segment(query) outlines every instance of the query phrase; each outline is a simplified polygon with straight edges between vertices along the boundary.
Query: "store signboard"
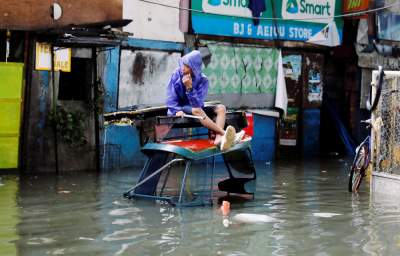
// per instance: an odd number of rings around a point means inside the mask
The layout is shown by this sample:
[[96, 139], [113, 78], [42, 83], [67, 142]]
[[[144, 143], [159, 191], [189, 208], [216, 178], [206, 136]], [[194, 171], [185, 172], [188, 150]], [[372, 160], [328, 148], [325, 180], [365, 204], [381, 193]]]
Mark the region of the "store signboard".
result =
[[[345, 14], [356, 13], [365, 11], [369, 9], [369, 0], [344, 0], [343, 3], [343, 13]], [[367, 14], [362, 14], [364, 15], [361, 15], [349, 16], [345, 18], [358, 19], [363, 18], [367, 18]]]
[[363, 11], [368, 10], [369, 6], [369, 0], [344, 0], [343, 3], [343, 13], [351, 13]]
[[[335, 12], [335, 0], [326, 0], [322, 1], [314, 0], [309, 1], [303, 0], [282, 0], [281, 9], [281, 16], [286, 20], [294, 20], [307, 22], [318, 23], [323, 23], [327, 24], [333, 20]], [[280, 1], [276, 1], [277, 3]]]
[[[44, 70], [51, 71], [51, 45], [46, 43], [42, 43], [36, 42], [36, 57], [35, 70]], [[54, 71], [71, 72], [71, 48], [66, 48], [54, 47]]]
[[[265, 0], [265, 10], [261, 13], [259, 25], [254, 25], [251, 9], [247, 8], [249, 0], [200, 0], [192, 2], [192, 8], [197, 11], [192, 11], [192, 25], [195, 33], [202, 34], [240, 37], [271, 40], [275, 39], [299, 41], [306, 41], [324, 30], [328, 24], [333, 24], [338, 32], [336, 42], [341, 43], [343, 23], [342, 19], [335, 19], [334, 16], [342, 13], [342, 1], [338, 0]], [[275, 16], [276, 20], [271, 19]]]

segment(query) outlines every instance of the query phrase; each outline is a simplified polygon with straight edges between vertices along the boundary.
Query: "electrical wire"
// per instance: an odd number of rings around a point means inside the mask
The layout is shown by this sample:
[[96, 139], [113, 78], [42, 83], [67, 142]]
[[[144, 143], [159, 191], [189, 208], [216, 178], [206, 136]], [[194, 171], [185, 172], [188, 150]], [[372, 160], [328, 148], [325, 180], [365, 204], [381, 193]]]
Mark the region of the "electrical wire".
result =
[[320, 17], [322, 18], [317, 17], [313, 18], [297, 19], [290, 19], [262, 17], [254, 17], [240, 16], [236, 16], [224, 14], [213, 13], [203, 12], [205, 11], [190, 8], [186, 8], [174, 6], [157, 2], [155, 2], [148, 0], [138, 0], [138, 1], [151, 4], [179, 10], [188, 11], [205, 14], [209, 15], [220, 16], [235, 18], [255, 19], [262, 20], [266, 20], [289, 21], [303, 21], [322, 20], [326, 20], [338, 18], [349, 17], [354, 17], [364, 15], [370, 13], [376, 12], [391, 8], [395, 6], [400, 6], [400, 2], [398, 2], [385, 6], [373, 9], [362, 11], [355, 12], [344, 14], [339, 15], [335, 15], [331, 17]]

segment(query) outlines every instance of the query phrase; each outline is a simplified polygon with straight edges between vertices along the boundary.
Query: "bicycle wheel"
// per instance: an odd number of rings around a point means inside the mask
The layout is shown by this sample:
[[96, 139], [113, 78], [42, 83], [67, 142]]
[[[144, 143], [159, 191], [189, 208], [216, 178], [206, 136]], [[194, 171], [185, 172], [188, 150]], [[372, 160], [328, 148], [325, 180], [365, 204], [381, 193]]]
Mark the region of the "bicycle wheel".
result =
[[353, 167], [351, 170], [351, 172], [349, 180], [349, 192], [358, 192], [362, 180], [364, 175], [364, 170], [362, 169], [358, 169]]
[[365, 174], [365, 170], [367, 166], [367, 156], [368, 148], [366, 144], [362, 144], [358, 149], [351, 168], [348, 187], [349, 192], [356, 192], [358, 191], [361, 184], [361, 182]]

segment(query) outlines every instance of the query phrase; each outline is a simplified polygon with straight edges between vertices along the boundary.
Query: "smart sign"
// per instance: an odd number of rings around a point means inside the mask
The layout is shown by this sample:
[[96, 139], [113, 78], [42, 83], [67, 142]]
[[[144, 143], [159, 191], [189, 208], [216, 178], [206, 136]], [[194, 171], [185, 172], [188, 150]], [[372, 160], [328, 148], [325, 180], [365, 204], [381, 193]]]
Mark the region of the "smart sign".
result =
[[[343, 20], [334, 17], [342, 13], [342, 1], [338, 0], [273, 0], [273, 7], [270, 0], [265, 1], [265, 11], [261, 13], [259, 25], [254, 25], [251, 11], [248, 7], [248, 0], [199, 0], [192, 2], [192, 8], [203, 12], [192, 12], [192, 26], [194, 31], [199, 34], [218, 35], [251, 38], [272, 40], [276, 39], [281, 40], [306, 41], [313, 38], [319, 34], [325, 33], [333, 28], [335, 38], [329, 41], [335, 42], [340, 44], [342, 36]], [[275, 21], [271, 18], [277, 18]]]

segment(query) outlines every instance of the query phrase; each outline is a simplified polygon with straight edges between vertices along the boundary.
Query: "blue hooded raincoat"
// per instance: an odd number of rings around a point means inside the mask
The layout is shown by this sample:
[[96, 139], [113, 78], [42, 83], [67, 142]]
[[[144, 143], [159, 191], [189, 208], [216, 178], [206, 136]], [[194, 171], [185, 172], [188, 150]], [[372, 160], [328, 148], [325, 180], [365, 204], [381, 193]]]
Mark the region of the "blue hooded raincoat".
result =
[[[182, 111], [184, 106], [188, 105], [194, 108], [200, 108], [204, 107], [204, 101], [207, 95], [209, 83], [207, 77], [203, 74], [201, 69], [202, 65], [202, 58], [200, 52], [195, 50], [180, 58], [178, 68], [174, 72], [170, 78], [167, 90], [167, 99], [166, 104], [168, 108], [168, 115], [175, 115], [178, 111]], [[183, 66], [184, 64], [189, 66], [192, 70], [193, 74], [192, 77], [192, 90], [188, 93], [182, 81], [183, 75]]]

